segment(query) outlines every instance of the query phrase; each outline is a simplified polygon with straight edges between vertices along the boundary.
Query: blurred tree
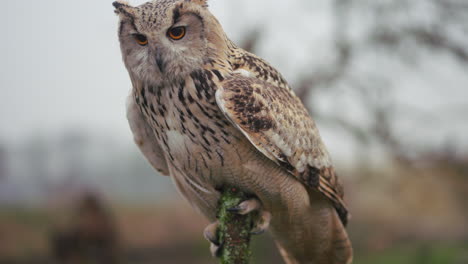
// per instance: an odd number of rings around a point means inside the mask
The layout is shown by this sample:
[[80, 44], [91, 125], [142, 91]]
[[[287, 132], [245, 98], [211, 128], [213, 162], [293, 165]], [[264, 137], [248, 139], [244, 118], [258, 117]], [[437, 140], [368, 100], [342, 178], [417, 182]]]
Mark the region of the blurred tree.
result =
[[0, 146], [0, 181], [5, 180], [7, 177], [7, 149]]
[[55, 259], [62, 264], [88, 263], [97, 264], [113, 264], [118, 263], [119, 255], [117, 233], [113, 218], [98, 196], [88, 192], [79, 202], [73, 217], [71, 226], [66, 230], [58, 230], [53, 233], [51, 242]]
[[[462, 73], [468, 66], [468, 3], [463, 0], [386, 0], [382, 1], [362, 0], [332, 0], [331, 10], [334, 23], [333, 40], [333, 58], [322, 67], [311, 70], [306, 67], [292, 78], [295, 91], [303, 100], [314, 118], [326, 126], [345, 131], [361, 145], [362, 152], [369, 152], [369, 146], [376, 145], [394, 160], [405, 163], [411, 163], [415, 157], [424, 152], [427, 145], [434, 146], [436, 142], [418, 141], [416, 136], [402, 136], [413, 131], [421, 132], [421, 128], [433, 129], [428, 121], [437, 119], [441, 116], [446, 121], [450, 119], [453, 125], [467, 120], [462, 113], [468, 111], [468, 104], [454, 104], [445, 97], [446, 101], [436, 105], [429, 111], [420, 108], [414, 102], [408, 103], [396, 98], [403, 92], [397, 90], [408, 80], [401, 79], [396, 71], [401, 68], [406, 72], [415, 72], [424, 65], [432, 65], [435, 56], [445, 56], [453, 61], [448, 67], [458, 68]], [[365, 117], [366, 122], [360, 122], [346, 113], [351, 107], [347, 105], [340, 105], [341, 111], [332, 111], [319, 107], [322, 101], [342, 95], [344, 90], [353, 95], [353, 100]], [[243, 47], [250, 50], [260, 47], [263, 36], [252, 30], [244, 35]], [[459, 84], [455, 83], [449, 83], [443, 87], [427, 87], [427, 89], [436, 89], [440, 93], [453, 93]], [[415, 85], [406, 97], [418, 92]], [[310, 52], [311, 62], [317, 54]], [[402, 121], [410, 124], [403, 129]], [[428, 77], [420, 73], [420, 80]], [[421, 99], [426, 95], [420, 94]], [[439, 148], [445, 147], [439, 144]]]
[[86, 168], [87, 168], [85, 159], [86, 155], [86, 148], [89, 144], [89, 139], [83, 131], [79, 130], [69, 130], [62, 136], [59, 142], [59, 147], [62, 152], [62, 161], [64, 168], [63, 175], [64, 173], [65, 178], [77, 180], [83, 178], [87, 173]]
[[41, 199], [34, 199], [39, 197], [43, 198], [48, 191], [50, 181], [49, 176], [50, 176], [49, 172], [50, 159], [49, 159], [51, 152], [51, 147], [49, 143], [46, 138], [40, 135], [35, 135], [27, 140], [23, 147], [21, 151], [22, 158], [21, 163], [21, 167], [25, 167], [25, 174], [31, 176], [28, 178], [29, 184], [33, 187], [29, 190], [31, 197], [34, 201], [32, 202], [40, 202]]

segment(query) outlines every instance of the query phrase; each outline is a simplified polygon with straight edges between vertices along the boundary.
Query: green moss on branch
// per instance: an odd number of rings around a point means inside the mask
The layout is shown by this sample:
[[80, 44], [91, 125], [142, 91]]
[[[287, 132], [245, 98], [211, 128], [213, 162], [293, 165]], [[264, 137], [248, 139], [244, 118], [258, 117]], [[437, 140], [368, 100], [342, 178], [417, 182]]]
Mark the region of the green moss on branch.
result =
[[251, 254], [251, 252], [249, 248], [253, 218], [252, 214], [242, 215], [233, 212], [229, 212], [228, 209], [236, 207], [242, 202], [249, 198], [237, 188], [226, 188], [223, 192], [220, 202], [218, 214], [219, 225], [218, 232], [218, 238], [222, 245], [221, 252], [221, 264], [248, 264]]

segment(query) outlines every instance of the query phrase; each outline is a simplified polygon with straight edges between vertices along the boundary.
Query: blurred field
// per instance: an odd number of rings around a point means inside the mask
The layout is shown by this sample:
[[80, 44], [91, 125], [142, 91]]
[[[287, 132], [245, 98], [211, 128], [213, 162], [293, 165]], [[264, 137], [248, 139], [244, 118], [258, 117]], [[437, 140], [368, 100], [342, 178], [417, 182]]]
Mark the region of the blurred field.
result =
[[[185, 204], [175, 203], [173, 207], [157, 208], [150, 205], [134, 207], [118, 206], [113, 210], [118, 231], [121, 252], [119, 252], [122, 263], [218, 263], [209, 256], [208, 243], [202, 237], [202, 231], [208, 223]], [[59, 226], [64, 230], [71, 219], [65, 219], [71, 215], [70, 211], [53, 209], [43, 210], [20, 208], [0, 208], [0, 263], [52, 263], [50, 240], [52, 230]], [[280, 258], [270, 239], [266, 235], [254, 240], [253, 246], [255, 254], [254, 258], [259, 263], [277, 263]]]
[[[346, 182], [352, 215], [349, 230], [355, 249], [355, 263], [448, 264], [461, 264], [468, 263], [468, 228], [466, 194], [468, 190], [466, 175], [459, 174], [455, 171], [443, 167], [409, 168], [394, 165], [392, 170], [361, 169], [353, 171], [353, 178], [357, 181]], [[186, 204], [177, 199], [177, 202], [168, 202], [161, 208], [150, 204], [134, 206], [116, 203], [107, 208], [113, 216], [117, 232], [119, 263], [218, 263], [209, 256], [208, 244], [202, 237], [202, 231], [207, 224], [205, 220]], [[2, 207], [0, 211], [0, 263], [52, 263], [50, 240], [52, 230], [65, 229], [74, 221], [73, 205], [59, 207], [55, 206], [46, 209]], [[268, 234], [253, 238], [254, 263], [283, 263]]]

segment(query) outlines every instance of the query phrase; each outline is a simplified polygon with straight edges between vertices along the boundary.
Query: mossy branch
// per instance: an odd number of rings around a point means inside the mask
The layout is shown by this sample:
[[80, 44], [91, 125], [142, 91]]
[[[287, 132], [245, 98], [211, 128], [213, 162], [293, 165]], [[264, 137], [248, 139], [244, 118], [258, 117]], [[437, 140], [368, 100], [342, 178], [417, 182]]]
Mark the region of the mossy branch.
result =
[[231, 187], [223, 190], [218, 213], [219, 226], [218, 231], [218, 237], [222, 246], [221, 251], [221, 264], [248, 264], [252, 252], [249, 250], [252, 225], [254, 216], [252, 214], [240, 215], [234, 212], [230, 212], [229, 209], [237, 206], [242, 202], [248, 199], [245, 194], [238, 189]]

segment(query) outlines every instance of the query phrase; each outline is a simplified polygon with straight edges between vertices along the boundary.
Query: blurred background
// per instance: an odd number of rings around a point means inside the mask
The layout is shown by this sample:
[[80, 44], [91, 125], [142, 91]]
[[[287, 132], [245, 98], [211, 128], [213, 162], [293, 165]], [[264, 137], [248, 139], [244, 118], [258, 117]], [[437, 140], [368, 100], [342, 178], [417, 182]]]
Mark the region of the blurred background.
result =
[[[306, 104], [316, 121], [345, 184], [346, 196], [352, 216], [348, 229], [355, 247], [355, 263], [443, 263], [468, 264], [468, 2], [464, 0], [300, 0], [277, 1], [261, 0], [210, 0], [210, 8], [236, 43], [268, 60], [283, 73]], [[117, 37], [117, 19], [110, 1], [25, 0], [3, 2], [0, 22], [3, 37], [0, 43], [0, 120], [0, 263], [217, 263], [209, 256], [208, 245], [202, 238], [202, 231], [207, 222], [183, 201], [168, 178], [156, 175], [134, 145], [125, 116], [125, 101], [131, 85], [121, 58]], [[254, 263], [283, 263], [268, 235], [254, 237]], [[142, 0], [132, 0], [132, 4], [142, 4]]]

